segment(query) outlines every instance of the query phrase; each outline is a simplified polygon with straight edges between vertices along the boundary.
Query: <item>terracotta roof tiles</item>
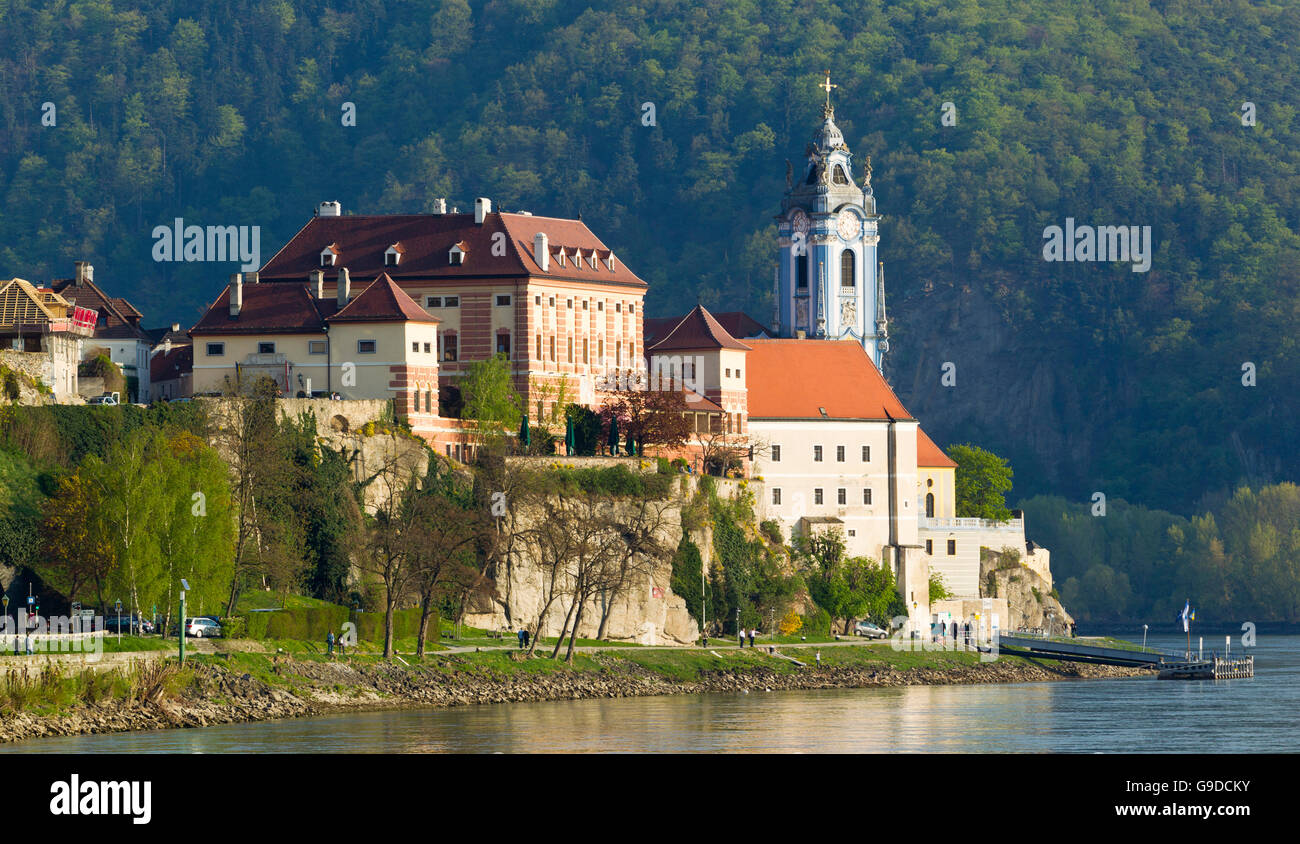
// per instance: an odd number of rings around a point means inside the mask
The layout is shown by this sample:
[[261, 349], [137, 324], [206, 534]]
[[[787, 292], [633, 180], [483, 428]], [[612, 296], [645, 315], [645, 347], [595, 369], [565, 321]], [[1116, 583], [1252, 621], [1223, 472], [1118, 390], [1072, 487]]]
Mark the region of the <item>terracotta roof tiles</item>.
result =
[[753, 339], [747, 361], [748, 411], [751, 419], [801, 419], [912, 420], [912, 416], [901, 403], [862, 347], [854, 341], [779, 339]]

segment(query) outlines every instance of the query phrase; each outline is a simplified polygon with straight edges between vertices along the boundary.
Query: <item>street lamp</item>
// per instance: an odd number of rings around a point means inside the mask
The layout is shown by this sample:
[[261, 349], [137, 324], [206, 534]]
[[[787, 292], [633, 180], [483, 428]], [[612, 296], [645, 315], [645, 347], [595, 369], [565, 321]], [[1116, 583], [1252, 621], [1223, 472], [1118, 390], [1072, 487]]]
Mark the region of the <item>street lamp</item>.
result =
[[1143, 628], [1144, 626], [1143, 650], [1146, 649], [1148, 625], [1144, 623]]
[[115, 606], [117, 617], [117, 639], [120, 645], [121, 632], [120, 629], [120, 619], [122, 604], [119, 598], [116, 602]]
[[187, 580], [182, 577], [181, 582], [182, 589], [180, 592], [180, 622], [178, 627], [179, 649], [179, 661], [183, 667], [185, 655], [185, 640], [186, 630], [185, 607], [185, 594], [190, 588]]

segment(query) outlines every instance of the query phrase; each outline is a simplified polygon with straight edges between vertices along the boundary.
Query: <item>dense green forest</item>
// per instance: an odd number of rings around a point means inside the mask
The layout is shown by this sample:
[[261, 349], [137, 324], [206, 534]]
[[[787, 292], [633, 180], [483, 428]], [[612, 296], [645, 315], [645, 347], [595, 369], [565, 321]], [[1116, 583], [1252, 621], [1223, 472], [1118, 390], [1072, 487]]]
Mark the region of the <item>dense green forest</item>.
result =
[[[1086, 421], [1089, 435], [1052, 444], [1042, 426], [1062, 426], [1044, 415], [1011, 432], [1000, 417], [949, 425], [937, 400], [903, 389], [903, 397], [941, 443], [970, 439], [1012, 459], [1018, 496], [1057, 494], [1085, 502], [1091, 490], [1187, 516], [1221, 506], [1236, 487], [1300, 479], [1295, 403], [1300, 325], [1300, 51], [1300, 7], [1272, 2], [953, 0], [802, 2], [791, 0], [661, 0], [637, 4], [563, 0], [294, 0], [2, 1], [0, 9], [0, 275], [41, 279], [70, 275], [74, 259], [92, 260], [104, 285], [136, 302], [153, 324], [192, 321], [235, 266], [152, 262], [152, 228], [179, 217], [196, 224], [260, 225], [263, 260], [301, 226], [319, 200], [339, 199], [347, 212], [427, 211], [437, 196], [465, 209], [480, 194], [505, 208], [583, 217], [649, 284], [650, 314], [678, 313], [695, 303], [769, 318], [776, 214], [787, 160], [797, 159], [821, 115], [820, 71], [831, 68], [837, 121], [859, 162], [872, 154], [895, 348], [886, 364], [895, 375], [933, 363], [922, 349], [942, 344], [952, 325], [933, 310], [975, 297], [997, 310], [998, 331], [967, 339], [970, 349], [1027, 349], [1084, 399], [1059, 415]], [[1126, 264], [1043, 262], [1043, 229], [1069, 217], [1083, 223], [1152, 226], [1155, 253], [1149, 273]], [[1022, 386], [985, 381], [951, 399], [968, 407]], [[955, 104], [956, 125], [941, 123], [944, 102]], [[1254, 364], [1256, 387], [1242, 384], [1244, 362]], [[347, 103], [355, 104], [355, 126], [342, 125]]]

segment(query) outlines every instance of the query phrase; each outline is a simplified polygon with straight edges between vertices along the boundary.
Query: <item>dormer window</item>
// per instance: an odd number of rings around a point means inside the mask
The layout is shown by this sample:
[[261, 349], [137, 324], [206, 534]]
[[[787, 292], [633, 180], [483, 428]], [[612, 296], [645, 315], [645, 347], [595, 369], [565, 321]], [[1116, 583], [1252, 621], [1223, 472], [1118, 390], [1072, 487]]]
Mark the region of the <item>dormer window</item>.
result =
[[463, 241], [452, 246], [449, 252], [449, 263], [452, 265], [463, 265], [465, 257], [467, 253], [467, 244]]
[[399, 242], [390, 246], [384, 253], [384, 266], [398, 266], [405, 250]]
[[832, 180], [834, 184], [843, 185], [849, 184], [846, 174], [842, 166], [837, 164], [834, 168]]
[[566, 257], [566, 252], [562, 248], [557, 251], [556, 256], [557, 262], [560, 267], [565, 267]]
[[320, 256], [320, 267], [331, 267], [335, 266], [339, 252], [337, 244], [331, 244], [321, 251]]
[[594, 250], [588, 255], [588, 261], [590, 266], [593, 270], [597, 269], [598, 265], [598, 259]]

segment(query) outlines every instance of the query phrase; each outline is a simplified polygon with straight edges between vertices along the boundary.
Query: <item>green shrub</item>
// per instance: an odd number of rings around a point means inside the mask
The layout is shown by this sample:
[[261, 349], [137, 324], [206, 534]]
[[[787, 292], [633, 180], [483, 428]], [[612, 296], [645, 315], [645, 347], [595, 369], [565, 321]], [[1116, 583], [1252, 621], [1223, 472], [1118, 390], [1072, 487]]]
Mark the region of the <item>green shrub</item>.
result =
[[799, 631], [806, 635], [810, 635], [826, 637], [830, 635], [832, 620], [829, 614], [826, 610], [819, 608], [814, 613], [801, 616], [802, 625]]
[[779, 522], [772, 520], [766, 520], [760, 523], [760, 530], [773, 544], [780, 545], [784, 543], [782, 531]]

